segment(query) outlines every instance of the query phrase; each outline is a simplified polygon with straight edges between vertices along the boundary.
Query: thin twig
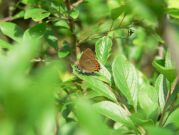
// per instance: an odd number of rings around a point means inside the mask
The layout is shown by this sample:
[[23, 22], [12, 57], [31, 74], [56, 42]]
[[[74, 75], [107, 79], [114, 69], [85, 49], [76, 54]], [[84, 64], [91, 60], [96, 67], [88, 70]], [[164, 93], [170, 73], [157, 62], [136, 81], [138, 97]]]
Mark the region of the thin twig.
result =
[[78, 6], [83, 2], [85, 1], [83, 0], [78, 0], [78, 1], [72, 4], [73, 9], [74, 8]]

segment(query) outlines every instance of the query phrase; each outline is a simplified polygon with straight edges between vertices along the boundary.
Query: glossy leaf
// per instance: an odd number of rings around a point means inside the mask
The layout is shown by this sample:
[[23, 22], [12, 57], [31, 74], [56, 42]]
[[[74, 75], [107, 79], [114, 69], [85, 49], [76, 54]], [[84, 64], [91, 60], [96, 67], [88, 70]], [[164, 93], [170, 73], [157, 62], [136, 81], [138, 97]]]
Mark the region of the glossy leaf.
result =
[[122, 55], [118, 55], [113, 62], [112, 67], [112, 69], [114, 80], [115, 83], [118, 88], [118, 89], [127, 99], [130, 105], [131, 103], [136, 110], [137, 106], [137, 101], [138, 87], [138, 75], [137, 71], [133, 65], [127, 61], [127, 59]]
[[112, 47], [112, 42], [111, 38], [110, 38], [106, 36], [101, 38], [97, 41], [95, 46], [96, 46], [95, 50], [96, 52], [96, 56], [99, 61], [103, 64], [105, 64], [107, 61], [111, 51]]
[[0, 22], [0, 29], [2, 33], [9, 37], [18, 42], [21, 42], [23, 34], [23, 32], [22, 28], [21, 28], [14, 23], [8, 22]]
[[112, 102], [108, 101], [104, 101], [94, 104], [95, 109], [100, 113], [105, 116], [115, 121], [123, 124], [127, 127], [134, 128], [134, 125], [129, 116], [130, 116], [130, 115], [129, 111], [123, 108], [120, 104], [116, 104]]
[[156, 82], [155, 87], [158, 92], [159, 97], [158, 95], [159, 99], [160, 111], [163, 111], [166, 101], [167, 92], [168, 90], [167, 91], [166, 81], [167, 81], [162, 74], [160, 74], [157, 79]]
[[46, 18], [51, 14], [49, 12], [43, 9], [37, 8], [30, 8], [32, 9], [27, 9], [25, 12], [24, 19], [32, 18], [32, 20], [36, 21], [40, 21], [44, 19], [45, 18]]
[[93, 76], [89, 76], [84, 74], [84, 75], [81, 74], [76, 71], [77, 70], [74, 66], [73, 68], [74, 72], [78, 77], [86, 82], [87, 86], [97, 93], [100, 93], [98, 94], [102, 95], [107, 98], [111, 100], [116, 102], [117, 101], [115, 96], [110, 87], [106, 84], [97, 78], [98, 77]]

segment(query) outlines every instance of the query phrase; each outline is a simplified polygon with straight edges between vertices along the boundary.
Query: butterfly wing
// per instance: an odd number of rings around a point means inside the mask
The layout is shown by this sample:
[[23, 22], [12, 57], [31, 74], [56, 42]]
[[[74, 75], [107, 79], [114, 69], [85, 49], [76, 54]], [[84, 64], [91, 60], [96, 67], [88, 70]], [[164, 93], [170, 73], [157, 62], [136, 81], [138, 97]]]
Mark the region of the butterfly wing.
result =
[[81, 68], [79, 69], [85, 72], [91, 73], [92, 72], [99, 71], [100, 67], [100, 65], [97, 60], [96, 60], [94, 55], [91, 49], [87, 48], [82, 55], [80, 59], [78, 67]]

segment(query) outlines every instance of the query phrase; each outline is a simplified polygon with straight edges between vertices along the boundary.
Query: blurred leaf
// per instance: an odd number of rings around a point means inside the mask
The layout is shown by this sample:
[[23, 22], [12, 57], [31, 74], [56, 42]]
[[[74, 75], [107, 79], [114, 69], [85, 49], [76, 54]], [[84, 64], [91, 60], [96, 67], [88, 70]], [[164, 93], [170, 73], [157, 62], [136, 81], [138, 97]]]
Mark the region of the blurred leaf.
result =
[[178, 128], [179, 128], [179, 109], [176, 109], [176, 110], [172, 112], [167, 120], [166, 124], [167, 123], [168, 124], [172, 123], [173, 124]]
[[101, 63], [104, 64], [106, 63], [111, 51], [112, 47], [112, 42], [111, 38], [110, 38], [106, 36], [101, 38], [96, 42], [95, 48], [96, 46], [95, 50], [96, 52], [96, 56]]
[[162, 112], [164, 108], [166, 101], [167, 92], [168, 90], [167, 91], [166, 81], [163, 75], [161, 74], [160, 74], [157, 79], [155, 85], [156, 90], [158, 91], [159, 99], [160, 111]]
[[109, 131], [107, 127], [104, 123], [99, 116], [95, 111], [95, 109], [93, 109], [91, 104], [84, 100], [81, 99], [76, 102], [75, 109], [76, 115], [79, 121], [81, 126], [86, 130], [89, 135], [109, 135]]
[[57, 50], [58, 48], [58, 40], [56, 36], [54, 35], [52, 31], [47, 30], [47, 32], [45, 34], [45, 39], [48, 43], [48, 44]]
[[127, 99], [130, 105], [131, 103], [136, 110], [137, 106], [137, 101], [138, 87], [138, 75], [137, 71], [133, 65], [127, 61], [127, 59], [121, 54], [117, 56], [113, 62], [112, 67], [113, 74], [114, 80], [115, 83], [118, 88], [118, 89]]
[[164, 66], [164, 60], [160, 59], [157, 59], [153, 61], [152, 64], [156, 69], [157, 70], [161, 73], [171, 82], [173, 82], [173, 81], [176, 77], [176, 69], [174, 68], [168, 68]]
[[49, 12], [43, 9], [37, 8], [33, 8], [25, 10], [24, 20], [25, 19], [32, 18], [32, 20], [36, 21], [40, 21], [44, 19], [45, 18], [46, 18], [51, 14]]
[[175, 68], [175, 67], [172, 60], [171, 55], [169, 51], [170, 50], [167, 50], [165, 58], [165, 67], [168, 68]]
[[37, 4], [38, 0], [22, 0], [22, 3], [27, 4]]
[[122, 5], [122, 6], [115, 8], [111, 10], [111, 16], [113, 20], [117, 19], [122, 13], [124, 13], [126, 6]]
[[54, 26], [55, 24], [55, 26], [64, 28], [69, 29], [69, 26], [67, 22], [63, 20], [62, 20], [55, 22]]
[[158, 103], [158, 94], [156, 89], [152, 86], [148, 84], [143, 84], [140, 89], [139, 91], [138, 98], [139, 102], [138, 100], [140, 106], [145, 114], [146, 114], [148, 118], [151, 117], [152, 117], [156, 118], [158, 114], [157, 115]]
[[175, 8], [168, 8], [167, 11], [168, 14], [173, 17], [179, 19], [179, 9]]
[[127, 127], [134, 128], [134, 124], [133, 123], [129, 117], [130, 115], [129, 111], [124, 109], [121, 105], [118, 104], [118, 105], [112, 102], [108, 101], [101, 101], [103, 102], [99, 102], [95, 104], [94, 105], [95, 109], [100, 113], [109, 118], [117, 122], [119, 122], [123, 124]]
[[148, 126], [146, 127], [147, 131], [147, 135], [156, 135], [160, 134], [165, 135], [174, 135], [174, 133], [170, 130], [166, 128], [162, 128], [154, 126]]
[[0, 48], [4, 48], [8, 49], [12, 48], [12, 45], [5, 41], [1, 39], [0, 40]]
[[22, 40], [23, 31], [22, 28], [21, 28], [14, 23], [8, 22], [0, 22], [0, 29], [2, 33], [9, 37], [18, 42], [21, 42]]
[[73, 71], [75, 74], [76, 75], [81, 79], [85, 81], [88, 87], [95, 91], [95, 92], [100, 94], [101, 95], [102, 95], [107, 98], [113, 101], [117, 101], [117, 100], [111, 89], [108, 85], [103, 82], [99, 80], [98, 79], [98, 78], [93, 75], [89, 76], [91, 75], [82, 75], [81, 73], [81, 75], [78, 73], [77, 72], [75, 68], [76, 67], [73, 67]]
[[64, 44], [63, 42], [63, 46], [58, 52], [58, 56], [59, 58], [63, 58], [69, 55], [70, 53], [70, 47], [68, 43], [66, 41]]
[[22, 18], [24, 17], [25, 11], [21, 11], [19, 12], [13, 16], [13, 19], [17, 19]]
[[77, 19], [79, 15], [79, 10], [75, 9], [76, 10], [72, 10], [70, 14], [70, 15], [73, 19]]

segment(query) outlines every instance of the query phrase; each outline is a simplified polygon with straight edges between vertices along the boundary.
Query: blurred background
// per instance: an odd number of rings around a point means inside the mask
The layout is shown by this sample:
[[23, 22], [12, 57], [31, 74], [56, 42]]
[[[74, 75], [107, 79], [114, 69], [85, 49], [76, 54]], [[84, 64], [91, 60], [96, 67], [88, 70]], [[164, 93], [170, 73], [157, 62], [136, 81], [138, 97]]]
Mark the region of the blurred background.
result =
[[[125, 134], [129, 132], [129, 134], [146, 133], [140, 126], [133, 124], [127, 120], [131, 127], [117, 128], [121, 127], [120, 123], [115, 124], [113, 120], [106, 119], [105, 116], [99, 116], [92, 108], [91, 98], [93, 103], [97, 103], [111, 97], [110, 101], [119, 96], [117, 93], [111, 66], [115, 57], [119, 54], [125, 55], [128, 61], [132, 63], [143, 78], [142, 82], [147, 82], [153, 86], [156, 82], [159, 73], [163, 74], [166, 78], [172, 82], [176, 76], [176, 70], [179, 69], [178, 57], [179, 4], [179, 0], [81, 0], [0, 0], [0, 135], [84, 135]], [[81, 54], [86, 48], [90, 48], [97, 54], [97, 46], [103, 44], [111, 45], [109, 56], [105, 63], [102, 63], [106, 69], [103, 74], [110, 79], [110, 83], [97, 83], [103, 85], [107, 90], [109, 86], [115, 96], [109, 94], [104, 92], [102, 96], [98, 92], [88, 90], [99, 88], [92, 85], [96, 82], [89, 77], [84, 78], [75, 74], [72, 67], [79, 59]], [[130, 106], [126, 105], [125, 112], [126, 115], [135, 112]], [[102, 41], [106, 35], [109, 41]], [[136, 125], [139, 131], [134, 131]], [[166, 132], [155, 129], [161, 133]], [[164, 60], [164, 61], [158, 61], [159, 58]], [[174, 118], [178, 118], [178, 112], [177, 114]], [[168, 68], [166, 65], [166, 60], [168, 63]], [[167, 135], [174, 134], [169, 132]], [[101, 58], [97, 56], [98, 61]], [[152, 125], [149, 119], [148, 123]], [[177, 119], [175, 123], [179, 124]], [[154, 129], [147, 128], [151, 131]], [[157, 120], [153, 123], [157, 124]], [[175, 63], [176, 67], [172, 64]], [[163, 63], [165, 61], [165, 67]], [[105, 94], [107, 95], [104, 99]]]

